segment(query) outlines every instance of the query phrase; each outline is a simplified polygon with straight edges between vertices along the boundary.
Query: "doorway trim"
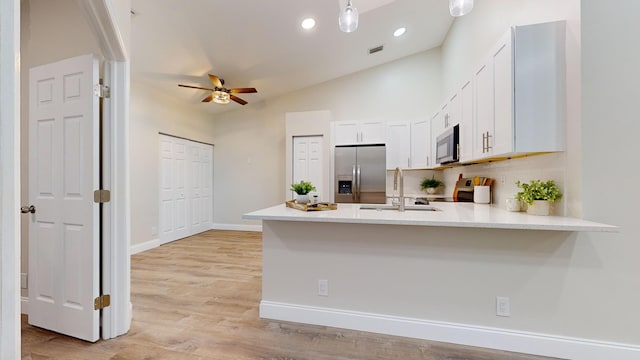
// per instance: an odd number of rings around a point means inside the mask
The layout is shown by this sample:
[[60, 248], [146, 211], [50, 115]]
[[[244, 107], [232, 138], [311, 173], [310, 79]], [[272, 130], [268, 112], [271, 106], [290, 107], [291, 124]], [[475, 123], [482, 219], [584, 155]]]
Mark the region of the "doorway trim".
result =
[[111, 97], [104, 105], [105, 126], [104, 153], [107, 160], [104, 164], [105, 172], [103, 180], [105, 188], [111, 190], [111, 202], [103, 209], [110, 214], [110, 224], [104, 224], [102, 254], [103, 259], [102, 272], [102, 288], [104, 293], [111, 294], [111, 305], [103, 310], [101, 335], [103, 339], [109, 339], [127, 333], [131, 324], [132, 306], [130, 298], [130, 210], [129, 161], [129, 126], [130, 70], [127, 51], [121, 32], [116, 21], [117, 16], [110, 0], [87, 0], [77, 2], [84, 11], [88, 24], [93, 30], [105, 58], [105, 70], [104, 83], [111, 88]]
[[19, 278], [20, 268], [20, 216], [19, 212], [20, 202], [20, 20], [20, 0], [15, 0], [0, 1], [0, 166], [3, 170], [0, 174], [0, 275], [0, 339], [1, 359], [20, 359], [21, 336], [20, 331], [20, 283]]

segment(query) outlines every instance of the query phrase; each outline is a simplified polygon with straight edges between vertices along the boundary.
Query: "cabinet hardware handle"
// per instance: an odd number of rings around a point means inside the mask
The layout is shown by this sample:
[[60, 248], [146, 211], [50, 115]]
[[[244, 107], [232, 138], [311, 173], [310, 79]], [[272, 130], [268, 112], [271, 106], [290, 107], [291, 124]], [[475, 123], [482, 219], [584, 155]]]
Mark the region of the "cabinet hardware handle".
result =
[[491, 148], [492, 150], [492, 146], [490, 146], [490, 140], [489, 142], [490, 137], [492, 137], [488, 131], [487, 130], [487, 151], [488, 153]]
[[486, 133], [482, 133], [482, 153], [484, 154], [486, 150]]

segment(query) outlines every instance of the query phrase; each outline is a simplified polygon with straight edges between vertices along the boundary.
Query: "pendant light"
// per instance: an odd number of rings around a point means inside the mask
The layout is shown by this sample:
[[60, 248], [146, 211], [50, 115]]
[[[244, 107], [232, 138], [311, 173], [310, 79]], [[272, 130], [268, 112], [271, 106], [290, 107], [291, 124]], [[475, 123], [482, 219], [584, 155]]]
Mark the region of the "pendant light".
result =
[[451, 16], [457, 17], [462, 16], [468, 13], [473, 9], [474, 1], [472, 0], [449, 0], [449, 4], [450, 12]]
[[356, 8], [352, 7], [351, 0], [347, 0], [347, 5], [343, 12], [342, 10], [339, 15], [339, 26], [341, 31], [348, 33], [352, 32], [356, 30], [358, 25], [358, 11]]

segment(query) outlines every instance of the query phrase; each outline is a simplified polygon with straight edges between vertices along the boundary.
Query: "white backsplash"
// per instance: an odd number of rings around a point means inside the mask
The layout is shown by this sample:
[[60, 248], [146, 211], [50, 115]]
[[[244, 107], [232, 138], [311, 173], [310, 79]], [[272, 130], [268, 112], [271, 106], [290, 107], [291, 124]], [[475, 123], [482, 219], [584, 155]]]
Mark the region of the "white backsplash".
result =
[[[526, 183], [532, 180], [554, 180], [564, 195], [565, 191], [565, 153], [550, 153], [500, 161], [471, 165], [461, 166], [443, 170], [404, 170], [404, 195], [411, 198], [427, 196], [425, 192], [421, 191], [420, 184], [424, 178], [433, 176], [445, 182], [445, 187], [441, 194], [448, 196], [452, 196], [459, 174], [466, 178], [475, 176], [493, 178], [494, 182], [492, 189], [492, 204], [506, 209], [506, 199], [515, 195], [519, 190], [515, 183], [519, 180]], [[393, 190], [393, 171], [387, 171], [387, 196], [397, 196], [398, 192]], [[555, 204], [554, 215], [566, 215], [566, 202], [564, 198]]]

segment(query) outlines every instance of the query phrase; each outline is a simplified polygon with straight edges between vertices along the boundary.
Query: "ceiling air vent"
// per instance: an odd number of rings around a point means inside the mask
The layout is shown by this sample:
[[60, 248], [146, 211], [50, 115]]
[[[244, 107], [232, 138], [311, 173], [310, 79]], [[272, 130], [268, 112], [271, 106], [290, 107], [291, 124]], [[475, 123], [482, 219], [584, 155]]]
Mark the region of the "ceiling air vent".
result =
[[382, 45], [372, 48], [369, 49], [369, 53], [370, 55], [381, 51], [384, 49], [384, 45]]

